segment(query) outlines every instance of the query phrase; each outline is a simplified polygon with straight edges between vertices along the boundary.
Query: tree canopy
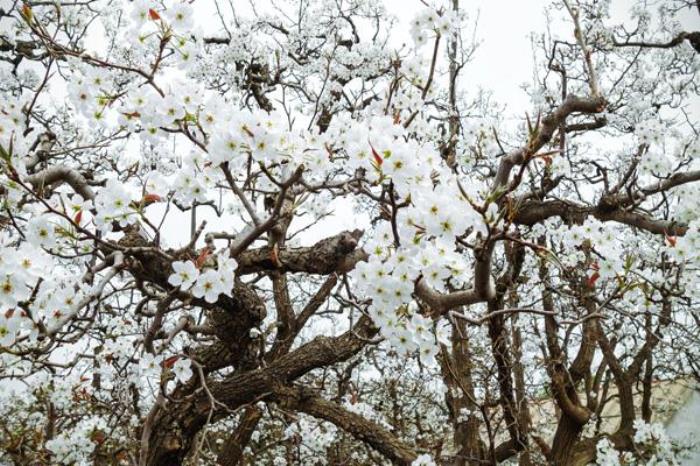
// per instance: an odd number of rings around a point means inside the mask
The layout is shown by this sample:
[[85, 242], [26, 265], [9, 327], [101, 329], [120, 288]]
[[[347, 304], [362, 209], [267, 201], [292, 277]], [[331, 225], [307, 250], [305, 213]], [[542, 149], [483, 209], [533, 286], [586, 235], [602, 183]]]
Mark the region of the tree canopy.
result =
[[700, 153], [698, 73], [700, 65], [699, 3], [691, 0], [643, 1], [553, 0], [545, 11], [547, 30], [532, 31], [533, 77], [514, 69], [502, 80], [525, 81], [530, 110], [513, 116], [499, 94], [465, 85], [484, 37], [497, 38], [504, 31], [479, 29], [477, 11], [465, 0], [416, 0], [412, 23], [401, 25], [391, 10], [405, 2], [361, 0], [218, 1], [138, 0], [0, 1], [0, 463], [24, 465], [328, 464], [477, 465], [674, 464], [687, 446], [665, 436], [654, 391], [660, 383], [700, 383]]

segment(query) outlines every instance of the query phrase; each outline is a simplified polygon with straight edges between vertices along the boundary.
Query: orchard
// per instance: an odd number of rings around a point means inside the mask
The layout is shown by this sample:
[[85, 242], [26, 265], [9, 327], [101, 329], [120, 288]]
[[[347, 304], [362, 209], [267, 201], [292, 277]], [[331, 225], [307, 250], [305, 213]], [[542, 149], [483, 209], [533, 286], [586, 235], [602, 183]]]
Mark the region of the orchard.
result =
[[[484, 70], [475, 64], [484, 40], [507, 33], [507, 5], [502, 30], [479, 28], [479, 11], [467, 0], [326, 0], [252, 1], [0, 0], [0, 465], [497, 465], [611, 465], [679, 464], [693, 446], [668, 436], [659, 417], [668, 407], [658, 402], [658, 386], [700, 383], [700, 3], [693, 0], [553, 0], [535, 16], [546, 16], [546, 30], [531, 31], [532, 73], [513, 68], [501, 80], [526, 81], [527, 108], [514, 116], [499, 94], [468, 84]], [[411, 22], [397, 18], [399, 4], [411, 4]]]

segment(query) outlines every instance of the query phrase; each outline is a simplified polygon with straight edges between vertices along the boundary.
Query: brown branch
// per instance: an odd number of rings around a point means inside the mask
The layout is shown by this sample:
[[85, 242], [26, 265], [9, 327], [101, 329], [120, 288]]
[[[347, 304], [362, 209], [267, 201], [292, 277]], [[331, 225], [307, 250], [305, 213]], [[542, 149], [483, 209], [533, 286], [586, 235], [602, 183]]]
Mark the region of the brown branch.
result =
[[289, 387], [283, 386], [275, 389], [275, 397], [284, 407], [303, 412], [317, 418], [330, 422], [349, 433], [359, 440], [369, 445], [396, 464], [405, 465], [411, 464], [417, 456], [414, 450], [377, 423], [344, 408], [338, 404], [324, 399], [313, 391], [300, 386]]
[[617, 42], [616, 40], [613, 40], [613, 45], [619, 47], [629, 47], [652, 48], [668, 49], [680, 45], [684, 40], [688, 40], [691, 46], [700, 54], [700, 31], [696, 31], [694, 32], [682, 32], [667, 42], [663, 43], [657, 43], [638, 41]]
[[564, 200], [552, 200], [548, 201], [529, 201], [519, 208], [513, 218], [514, 224], [533, 225], [552, 217], [561, 217], [565, 222], [582, 223], [587, 217], [592, 216], [602, 221], [613, 221], [635, 227], [654, 234], [666, 234], [676, 236], [683, 236], [687, 230], [687, 226], [678, 222], [667, 220], [655, 219], [641, 212], [629, 211], [616, 207], [607, 205], [589, 206], [577, 204], [573, 202]]
[[239, 465], [245, 448], [249, 441], [257, 426], [259, 421], [262, 417], [262, 411], [254, 405], [245, 410], [237, 427], [231, 434], [217, 457], [217, 464], [224, 466], [235, 466]]
[[[288, 384], [312, 370], [347, 360], [362, 350], [378, 332], [368, 317], [362, 317], [350, 330], [336, 337], [318, 337], [307, 343], [290, 353], [280, 357], [265, 367], [247, 371], [238, 371], [219, 382], [210, 382], [208, 386], [212, 395], [218, 402], [226, 405], [226, 410], [217, 408], [211, 417], [211, 422], [215, 422], [234, 410], [256, 402], [271, 395], [280, 384]], [[172, 464], [180, 464], [191, 446], [197, 433], [203, 428], [209, 418], [210, 404], [206, 394], [198, 390], [192, 396], [182, 400], [175, 409], [163, 409], [156, 418], [149, 443], [151, 447], [148, 464], [154, 466], [168, 466]]]
[[421, 278], [417, 282], [415, 286], [415, 294], [435, 311], [438, 315], [442, 315], [457, 307], [465, 306], [485, 301], [484, 297], [480, 295], [473, 288], [468, 290], [451, 292], [446, 294], [436, 291]]
[[334, 236], [322, 240], [310, 247], [288, 248], [289, 247], [278, 248], [276, 254], [276, 261], [273, 255], [273, 247], [267, 246], [242, 252], [237, 259], [238, 263], [237, 274], [243, 275], [265, 271], [276, 271], [280, 273], [291, 272], [301, 272], [305, 273], [327, 275], [335, 272], [342, 263], [346, 267], [344, 260], [355, 250], [362, 235], [362, 230], [346, 231]]

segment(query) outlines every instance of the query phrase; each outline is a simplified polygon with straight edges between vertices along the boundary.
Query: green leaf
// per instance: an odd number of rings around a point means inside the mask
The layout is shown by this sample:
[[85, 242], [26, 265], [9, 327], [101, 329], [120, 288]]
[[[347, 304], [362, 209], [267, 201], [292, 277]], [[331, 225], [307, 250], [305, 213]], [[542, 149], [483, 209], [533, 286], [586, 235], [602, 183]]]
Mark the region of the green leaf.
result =
[[10, 163], [11, 155], [1, 144], [0, 146], [0, 157], [8, 163]]

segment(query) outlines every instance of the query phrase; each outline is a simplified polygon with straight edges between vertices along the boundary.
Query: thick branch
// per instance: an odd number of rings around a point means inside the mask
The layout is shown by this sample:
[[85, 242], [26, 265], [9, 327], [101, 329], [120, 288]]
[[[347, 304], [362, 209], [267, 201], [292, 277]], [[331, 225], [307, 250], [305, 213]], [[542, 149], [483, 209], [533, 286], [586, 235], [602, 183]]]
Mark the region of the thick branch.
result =
[[406, 465], [410, 464], [417, 456], [415, 451], [380, 425], [344, 408], [338, 404], [324, 399], [312, 391], [300, 386], [294, 387], [280, 387], [275, 390], [275, 396], [284, 406], [330, 422], [351, 434], [357, 439], [366, 443], [395, 463]]
[[25, 177], [25, 181], [31, 184], [37, 189], [56, 183], [66, 183], [70, 185], [76, 193], [80, 194], [83, 198], [91, 200], [95, 198], [95, 194], [84, 177], [76, 170], [63, 166], [54, 166]]
[[652, 218], [645, 214], [639, 212], [629, 211], [613, 206], [606, 205], [592, 206], [587, 206], [564, 200], [551, 200], [547, 201], [529, 201], [522, 205], [513, 218], [514, 223], [525, 225], [533, 225], [552, 217], [560, 217], [566, 222], [581, 223], [589, 216], [593, 216], [602, 221], [613, 221], [636, 227], [654, 234], [665, 234], [677, 236], [683, 236], [687, 230], [687, 226], [677, 222]]
[[470, 289], [462, 291], [458, 291], [445, 294], [435, 290], [422, 279], [415, 284], [415, 294], [427, 304], [436, 312], [440, 315], [447, 313], [450, 310], [459, 307], [486, 301], [485, 297], [481, 295], [474, 289]]
[[256, 428], [262, 416], [262, 411], [255, 406], [246, 409], [240, 420], [239, 424], [227, 440], [224, 446], [218, 456], [217, 463], [222, 466], [235, 466], [239, 464], [244, 450]]
[[686, 39], [696, 51], [700, 54], [700, 31], [696, 31], [694, 32], [682, 32], [667, 42], [657, 43], [634, 41], [622, 42], [612, 41], [614, 46], [621, 47], [659, 48], [666, 49], [675, 47], [681, 44]]
[[[163, 409], [154, 425], [153, 433], [149, 442], [151, 449], [149, 465], [162, 466], [181, 463], [196, 435], [209, 419], [213, 422], [229, 414], [230, 411], [269, 397], [280, 384], [288, 384], [312, 370], [347, 360], [364, 348], [368, 341], [376, 335], [378, 331], [371, 323], [370, 318], [362, 317], [353, 328], [337, 337], [318, 337], [288, 354], [281, 356], [266, 367], [244, 372], [237, 371], [220, 382], [209, 383], [209, 390], [214, 398], [226, 406], [226, 410], [211, 406], [210, 397], [203, 391], [199, 391], [177, 404], [177, 409]], [[210, 419], [210, 412], [213, 408], [213, 414]]]
[[574, 113], [593, 114], [602, 112], [608, 104], [603, 97], [594, 98], [583, 98], [571, 94], [551, 113], [543, 118], [541, 123], [527, 145], [511, 152], [503, 158], [499, 166], [494, 184], [494, 191], [502, 187], [506, 186], [511, 171], [514, 166], [524, 163], [528, 158], [538, 152], [543, 146], [549, 142], [557, 129], [564, 120], [570, 115]]
[[267, 246], [257, 249], [245, 251], [239, 255], [237, 274], [242, 275], [264, 271], [291, 272], [300, 272], [325, 275], [336, 272], [347, 256], [354, 251], [363, 232], [359, 229], [351, 232], [347, 231], [320, 241], [311, 247], [289, 248], [279, 248], [275, 254], [272, 247]]

